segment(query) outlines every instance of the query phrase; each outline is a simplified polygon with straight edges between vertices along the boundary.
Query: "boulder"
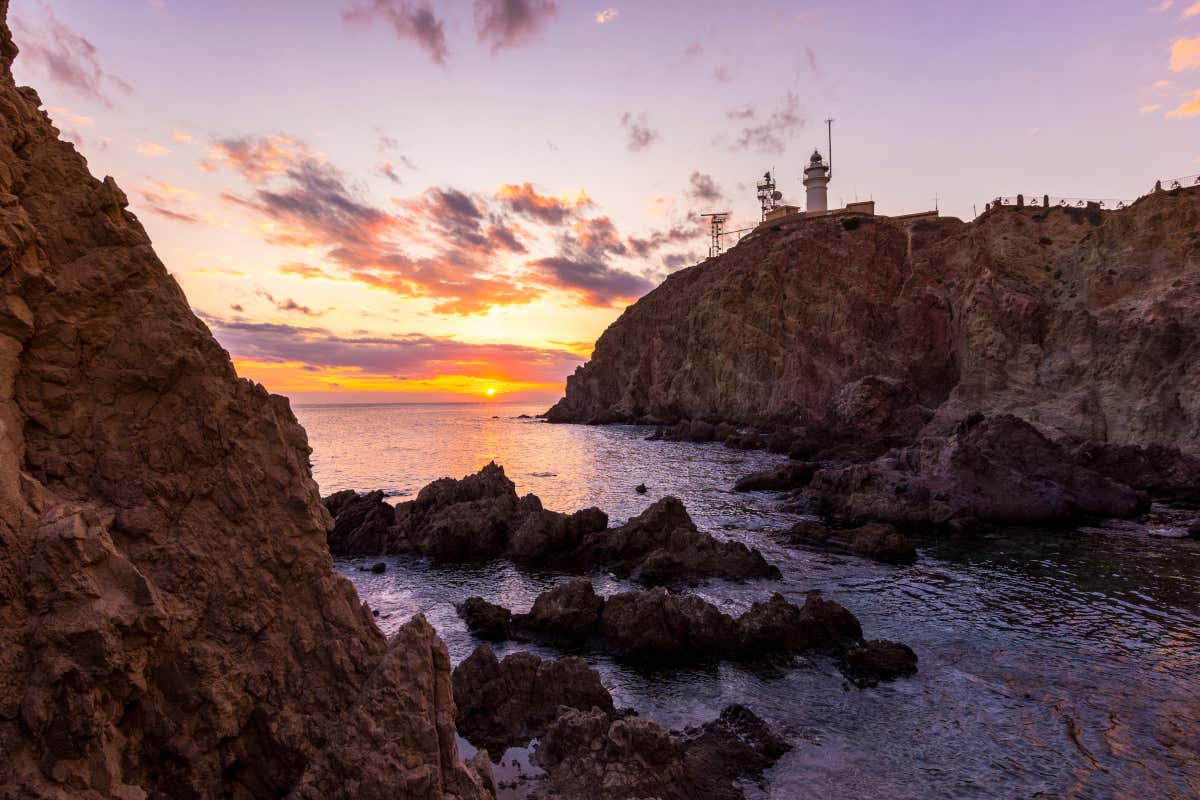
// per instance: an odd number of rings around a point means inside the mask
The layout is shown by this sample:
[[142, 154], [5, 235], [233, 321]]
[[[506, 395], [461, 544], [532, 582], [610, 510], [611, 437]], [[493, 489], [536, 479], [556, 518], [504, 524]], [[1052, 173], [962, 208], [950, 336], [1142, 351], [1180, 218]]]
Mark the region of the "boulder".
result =
[[383, 491], [374, 491], [360, 495], [350, 489], [329, 496], [323, 502], [335, 521], [327, 537], [329, 549], [335, 555], [378, 555], [387, 553], [389, 531], [395, 521], [395, 509], [383, 500]]
[[608, 524], [607, 515], [598, 508], [593, 507], [578, 511], [571, 515], [545, 510], [529, 513], [512, 535], [510, 545], [511, 556], [514, 561], [523, 562], [545, 561], [564, 557], [577, 549], [587, 535], [606, 529]]
[[1076, 448], [1074, 452], [1076, 463], [1105, 477], [1144, 492], [1157, 499], [1172, 501], [1200, 500], [1200, 457], [1183, 453], [1177, 448], [1156, 444], [1143, 447], [1135, 445], [1091, 442]]
[[671, 594], [661, 587], [653, 590], [637, 590], [615, 594], [604, 603], [601, 624], [603, 636], [607, 645], [624, 654], [676, 658], [692, 654], [719, 655], [730, 652], [737, 639], [737, 629], [733, 619], [699, 597]]
[[494, 641], [504, 641], [510, 637], [512, 613], [509, 609], [489, 602], [478, 596], [472, 596], [457, 607], [458, 612], [472, 634], [484, 639]]
[[522, 652], [514, 653], [499, 661], [489, 646], [481, 645], [453, 671], [453, 684], [457, 707], [457, 731], [476, 747], [485, 748], [496, 762], [508, 748], [527, 745], [531, 738], [542, 735], [547, 725], [559, 715], [561, 707], [590, 711], [594, 709], [607, 718], [614, 717], [615, 711], [611, 697], [600, 681], [598, 673], [577, 656], [545, 661], [532, 653]]
[[739, 542], [720, 541], [707, 534], [699, 532], [679, 499], [668, 496], [657, 501], [641, 514], [617, 528], [595, 533], [586, 537], [578, 553], [578, 560], [586, 564], [610, 568], [620, 576], [629, 576], [643, 584], [660, 584], [709, 577], [720, 577], [738, 580], [754, 578], [779, 578], [779, 570], [767, 562], [760, 552]]
[[525, 615], [517, 615], [516, 622], [520, 627], [534, 631], [539, 635], [551, 638], [582, 639], [594, 635], [599, 627], [606, 600], [596, 594], [590, 580], [577, 579], [559, 585], [540, 594], [536, 599], [530, 612]]
[[801, 520], [783, 534], [790, 542], [846, 552], [896, 565], [915, 563], [917, 555], [913, 543], [892, 525], [885, 523], [869, 523], [859, 527], [844, 529], [831, 529], [818, 522], [810, 520]]
[[757, 602], [737, 620], [740, 647], [747, 653], [796, 652], [814, 651], [829, 654], [839, 654], [863, 640], [861, 625], [855, 616], [841, 605], [824, 599], [818, 591], [808, 592], [804, 607], [796, 607], [776, 592], [767, 602]]
[[752, 491], [782, 491], [803, 488], [821, 467], [817, 462], [789, 461], [772, 469], [749, 474], [738, 480], [734, 487], [735, 491], [743, 492]]
[[1062, 447], [1052, 442], [1026, 422], [1010, 415], [987, 417], [976, 413], [964, 419], [947, 438], [928, 437], [911, 447], [894, 451], [872, 462], [818, 471], [804, 493], [821, 513], [857, 521], [880, 521], [906, 527], [942, 526], [959, 529], [980, 526], [1071, 526], [1099, 518], [1135, 516], [1145, 508], [1145, 499], [1134, 490], [1075, 463]]
[[643, 800], [651, 797], [660, 800], [741, 800], [745, 796], [737, 784], [744, 779], [761, 781], [764, 772], [790, 747], [751, 711], [740, 706], [728, 706], [717, 720], [674, 736], [653, 721], [635, 718], [611, 719], [598, 711], [566, 710], [549, 726], [532, 760], [547, 771], [547, 795], [562, 800]]
[[901, 643], [885, 640], [869, 640], [851, 647], [842, 654], [841, 661], [844, 674], [859, 686], [872, 686], [882, 681], [890, 681], [917, 673], [918, 658], [911, 648]]

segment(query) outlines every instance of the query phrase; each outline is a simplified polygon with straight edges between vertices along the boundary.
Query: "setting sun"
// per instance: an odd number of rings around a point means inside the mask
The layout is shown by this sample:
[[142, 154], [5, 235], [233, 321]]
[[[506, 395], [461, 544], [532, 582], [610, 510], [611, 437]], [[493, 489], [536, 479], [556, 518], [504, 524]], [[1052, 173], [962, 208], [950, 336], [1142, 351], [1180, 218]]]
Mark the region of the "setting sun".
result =
[[488, 388], [485, 393], [489, 396], [493, 396], [497, 393], [495, 388]]

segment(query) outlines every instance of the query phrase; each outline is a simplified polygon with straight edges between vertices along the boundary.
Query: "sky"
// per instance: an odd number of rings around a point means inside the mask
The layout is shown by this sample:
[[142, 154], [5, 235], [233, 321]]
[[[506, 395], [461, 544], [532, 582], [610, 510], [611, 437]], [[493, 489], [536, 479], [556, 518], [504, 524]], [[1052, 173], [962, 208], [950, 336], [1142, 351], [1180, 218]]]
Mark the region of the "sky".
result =
[[929, 210], [969, 219], [992, 197], [1017, 194], [1134, 200], [1159, 180], [1200, 173], [1200, 0], [1045, 2], [646, 2], [550, 0], [206, 0], [13, 0], [9, 19], [19, 48], [16, 79], [37, 88], [47, 113], [98, 174], [116, 177], [163, 261], [243, 375], [299, 402], [553, 401], [604, 329], [631, 303], [674, 272], [708, 255], [702, 212], [730, 210], [732, 230], [758, 222], [755, 180], [772, 169], [785, 201], [803, 205], [802, 168], [813, 148], [826, 149], [825, 119], [834, 118], [831, 206], [871, 198], [884, 215]]

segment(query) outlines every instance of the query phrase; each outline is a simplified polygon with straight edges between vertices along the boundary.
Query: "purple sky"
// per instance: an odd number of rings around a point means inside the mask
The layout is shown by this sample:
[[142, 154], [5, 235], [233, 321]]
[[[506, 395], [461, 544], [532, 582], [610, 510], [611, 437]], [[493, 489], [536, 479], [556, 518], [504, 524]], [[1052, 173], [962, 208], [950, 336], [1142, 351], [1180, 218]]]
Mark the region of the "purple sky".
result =
[[247, 2], [14, 0], [10, 16], [18, 43], [17, 78], [37, 87], [50, 114], [99, 175], [110, 174], [124, 187], [164, 261], [246, 374], [298, 399], [440, 399], [461, 395], [548, 399], [620, 308], [707, 249], [695, 212], [730, 209], [738, 226], [758, 220], [753, 181], [772, 166], [787, 200], [801, 202], [800, 168], [814, 146], [824, 147], [824, 117], [835, 116], [833, 204], [874, 197], [882, 214], [940, 208], [967, 219], [993, 195], [1021, 193], [1133, 200], [1161, 178], [1200, 172], [1200, 2], [812, 3], [582, 3], [546, 0]]

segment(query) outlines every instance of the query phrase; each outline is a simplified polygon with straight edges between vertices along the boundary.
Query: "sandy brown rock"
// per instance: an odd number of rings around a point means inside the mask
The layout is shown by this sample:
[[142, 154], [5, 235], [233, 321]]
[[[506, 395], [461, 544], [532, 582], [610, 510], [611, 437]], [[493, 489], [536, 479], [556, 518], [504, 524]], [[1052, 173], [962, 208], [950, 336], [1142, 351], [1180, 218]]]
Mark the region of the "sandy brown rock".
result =
[[324, 537], [330, 522], [309, 472], [307, 440], [284, 399], [236, 376], [228, 356], [195, 316], [112, 179], [95, 180], [72, 145], [59, 140], [34, 91], [15, 87], [9, 68], [16, 51], [6, 26], [0, 30], [0, 474], [0, 798], [230, 797], [484, 798], [486, 779], [458, 760], [448, 657], [432, 629], [418, 617], [388, 642], [348, 582], [334, 572]]
[[487, 750], [493, 759], [499, 760], [507, 748], [526, 745], [531, 738], [541, 735], [563, 707], [590, 711], [594, 709], [610, 718], [616, 715], [611, 696], [601, 684], [598, 673], [577, 656], [546, 661], [529, 652], [514, 653], [499, 661], [488, 645], [481, 645], [453, 671], [454, 693], [457, 699], [457, 730], [474, 745]]
[[1148, 195], [1122, 211], [998, 208], [967, 224], [950, 218], [932, 221], [796, 219], [744, 239], [720, 257], [677, 272], [623, 313], [600, 337], [590, 361], [569, 378], [564, 398], [546, 414], [551, 421], [697, 420], [793, 430], [804, 455], [859, 443], [873, 444], [859, 454], [909, 443], [921, 432], [942, 434], [971, 411], [1021, 416], [1057, 440], [1170, 445], [1200, 455], [1200, 188]]
[[1135, 491], [1076, 464], [1069, 454], [1024, 421], [1010, 415], [987, 417], [975, 413], [962, 421], [950, 437], [926, 437], [912, 447], [894, 451], [870, 463], [820, 470], [804, 492], [821, 512], [860, 521], [881, 521], [904, 526], [945, 526], [963, 528], [984, 525], [1062, 526], [1098, 518], [1134, 516], [1145, 508], [1145, 499]]

